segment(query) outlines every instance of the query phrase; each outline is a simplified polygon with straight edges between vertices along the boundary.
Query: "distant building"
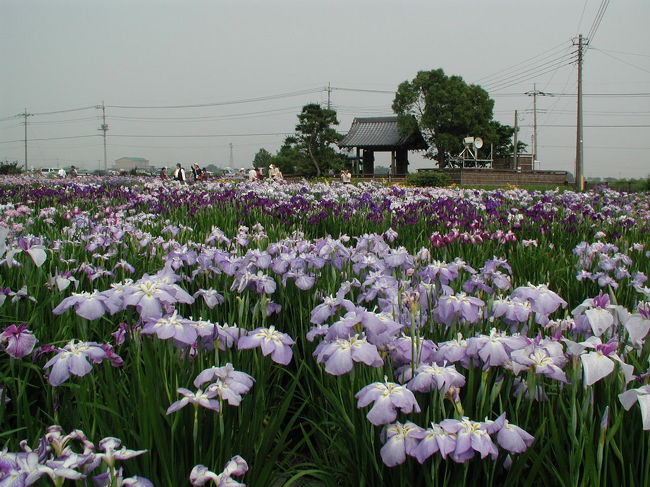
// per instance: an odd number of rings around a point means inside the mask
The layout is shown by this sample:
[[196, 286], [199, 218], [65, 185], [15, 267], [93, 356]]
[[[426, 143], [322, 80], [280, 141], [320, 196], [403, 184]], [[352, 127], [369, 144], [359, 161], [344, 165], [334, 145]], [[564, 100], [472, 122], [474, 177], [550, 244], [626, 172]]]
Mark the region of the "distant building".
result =
[[147, 170], [151, 168], [149, 164], [149, 160], [144, 158], [134, 157], [122, 157], [122, 158], [115, 160], [115, 169], [119, 171], [129, 171], [133, 169], [143, 169]]

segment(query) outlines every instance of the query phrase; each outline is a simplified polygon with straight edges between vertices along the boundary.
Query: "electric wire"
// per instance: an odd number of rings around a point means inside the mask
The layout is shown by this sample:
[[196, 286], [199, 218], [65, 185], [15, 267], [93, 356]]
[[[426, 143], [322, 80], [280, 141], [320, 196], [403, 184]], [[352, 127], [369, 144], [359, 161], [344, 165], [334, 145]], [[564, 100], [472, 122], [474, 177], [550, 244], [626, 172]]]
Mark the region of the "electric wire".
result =
[[628, 62], [617, 57], [602, 50], [596, 48], [592, 48], [590, 49], [601, 53], [615, 60], [632, 67], [650, 74], [650, 70], [636, 65], [632, 63]]
[[106, 105], [106, 108], [125, 109], [170, 109], [193, 108], [199, 108], [230, 105], [249, 103], [264, 101], [300, 96], [322, 92], [325, 88], [313, 88], [303, 90], [273, 95], [245, 99], [233, 100], [217, 102], [180, 105], [168, 105], [146, 106], [122, 105]]
[[599, 28], [608, 6], [610, 0], [602, 0], [593, 23], [589, 31], [588, 30], [587, 38], [588, 42], [592, 43]]
[[484, 88], [489, 91], [498, 87], [501, 89], [513, 79], [518, 79], [522, 77], [532, 78], [543, 75], [553, 68], [564, 65], [567, 61], [570, 63], [575, 61], [576, 52], [570, 51], [545, 62], [537, 64], [533, 66], [515, 73], [511, 73], [489, 82], [485, 82], [480, 85]]
[[511, 66], [500, 70], [484, 77], [476, 79], [473, 83], [476, 84], [490, 80], [493, 78], [500, 78], [504, 75], [509, 75], [510, 71], [514, 70], [514, 69], [527, 64], [536, 59], [541, 58], [543, 59], [557, 55], [558, 53], [554, 52], [560, 50], [560, 48], [566, 49], [566, 41], [563, 42], [553, 47], [548, 50], [541, 53]]

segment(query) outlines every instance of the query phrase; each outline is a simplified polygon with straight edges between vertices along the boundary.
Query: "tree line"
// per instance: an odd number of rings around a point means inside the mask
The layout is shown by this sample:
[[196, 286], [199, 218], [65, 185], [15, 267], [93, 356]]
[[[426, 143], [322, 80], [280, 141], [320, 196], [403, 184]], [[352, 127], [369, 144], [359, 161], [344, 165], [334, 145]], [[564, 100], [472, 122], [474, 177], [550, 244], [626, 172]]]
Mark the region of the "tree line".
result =
[[[441, 168], [449, 165], [451, 160], [464, 149], [463, 138], [469, 136], [480, 136], [488, 146], [493, 146], [495, 158], [511, 155], [513, 151], [512, 137], [515, 129], [493, 119], [494, 102], [486, 91], [478, 85], [467, 84], [459, 75], [447, 76], [442, 69], [419, 72], [413, 80], [405, 81], [398, 86], [392, 105], [393, 112], [397, 114], [400, 131], [406, 136], [418, 128], [430, 147], [423, 156], [433, 160]], [[275, 155], [263, 148], [258, 151], [253, 160], [253, 167], [266, 168], [272, 163], [285, 174], [294, 174], [308, 176], [320, 176], [339, 171], [346, 166], [346, 156], [337, 150], [336, 144], [344, 137], [333, 128], [339, 124], [336, 112], [314, 103], [304, 106], [298, 117], [295, 133], [287, 138]], [[517, 150], [522, 153], [526, 144], [519, 142]]]

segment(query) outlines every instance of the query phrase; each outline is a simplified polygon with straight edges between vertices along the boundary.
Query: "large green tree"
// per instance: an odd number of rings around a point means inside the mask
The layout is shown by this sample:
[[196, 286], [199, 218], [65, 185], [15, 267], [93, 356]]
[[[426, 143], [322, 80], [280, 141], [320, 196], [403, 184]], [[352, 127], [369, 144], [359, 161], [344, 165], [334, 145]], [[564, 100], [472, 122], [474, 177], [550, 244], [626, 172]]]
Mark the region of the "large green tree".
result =
[[333, 146], [344, 137], [331, 126], [339, 124], [335, 110], [326, 109], [317, 104], [308, 104], [303, 107], [301, 112], [298, 116], [298, 123], [295, 129], [295, 135], [287, 138], [285, 144], [296, 149], [306, 157], [296, 160], [296, 171], [302, 174], [319, 176], [331, 169], [336, 169], [340, 166], [341, 156]]
[[261, 148], [255, 155], [252, 164], [254, 168], [268, 168], [271, 163], [272, 155], [267, 149]]
[[400, 84], [391, 107], [398, 116], [401, 131], [409, 133], [418, 127], [430, 146], [427, 156], [437, 161], [440, 167], [446, 167], [451, 160], [463, 150], [463, 138], [469, 136], [479, 136], [489, 145], [493, 143], [496, 157], [507, 153], [509, 139], [513, 133], [512, 127], [501, 124], [493, 119], [494, 102], [481, 86], [468, 84], [459, 75], [447, 76], [442, 69], [419, 72], [412, 81], [406, 81]]

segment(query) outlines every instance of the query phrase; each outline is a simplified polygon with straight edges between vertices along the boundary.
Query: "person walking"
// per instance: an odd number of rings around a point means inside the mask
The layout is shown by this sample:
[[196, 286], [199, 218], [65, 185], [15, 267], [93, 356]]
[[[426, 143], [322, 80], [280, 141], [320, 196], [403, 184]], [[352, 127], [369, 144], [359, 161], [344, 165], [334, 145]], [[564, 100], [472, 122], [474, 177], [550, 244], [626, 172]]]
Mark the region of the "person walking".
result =
[[186, 183], [186, 177], [185, 172], [180, 163], [177, 163], [176, 168], [174, 172], [174, 180], [184, 183]]

